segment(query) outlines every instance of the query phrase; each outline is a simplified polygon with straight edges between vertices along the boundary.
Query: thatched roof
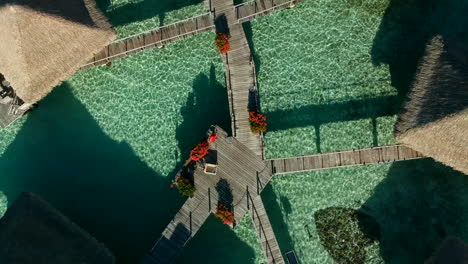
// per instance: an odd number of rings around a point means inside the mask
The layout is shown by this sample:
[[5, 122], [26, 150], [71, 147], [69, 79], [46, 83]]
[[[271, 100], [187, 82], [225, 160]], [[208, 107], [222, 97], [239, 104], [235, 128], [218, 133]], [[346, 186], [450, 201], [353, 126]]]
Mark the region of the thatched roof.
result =
[[434, 252], [433, 256], [426, 261], [425, 264], [445, 264], [449, 263], [454, 264], [468, 264], [468, 244], [464, 243], [460, 238], [449, 237], [443, 241], [438, 249]]
[[57, 211], [37, 196], [31, 193], [23, 193], [16, 200], [7, 211], [3, 218], [0, 219], [0, 263], [5, 264], [61, 264], [65, 263], [70, 264], [108, 264], [115, 263], [115, 259], [109, 250], [76, 225], [71, 222]]
[[0, 71], [11, 84], [20, 98], [27, 103], [35, 103], [49, 93], [53, 88], [72, 75], [81, 66], [88, 61], [116, 37], [115, 32], [92, 0], [2, 0], [0, 4]]
[[400, 116], [396, 126], [396, 134], [398, 141], [420, 152], [456, 169], [468, 174], [468, 164], [467, 160], [468, 154], [468, 49], [455, 42], [445, 40], [437, 35], [427, 46], [426, 53], [420, 64], [418, 73], [403, 112]]

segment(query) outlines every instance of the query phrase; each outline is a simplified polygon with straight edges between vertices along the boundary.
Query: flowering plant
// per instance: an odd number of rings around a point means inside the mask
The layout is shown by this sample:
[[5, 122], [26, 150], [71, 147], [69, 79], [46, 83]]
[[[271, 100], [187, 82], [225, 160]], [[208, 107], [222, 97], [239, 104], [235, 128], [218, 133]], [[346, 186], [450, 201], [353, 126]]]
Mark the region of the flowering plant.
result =
[[218, 203], [217, 211], [215, 215], [217, 217], [221, 219], [222, 222], [223, 220], [223, 224], [229, 225], [234, 223], [234, 215], [232, 211], [224, 204], [220, 203], [219, 205]]
[[195, 186], [190, 180], [190, 179], [177, 175], [175, 179], [171, 185], [171, 188], [175, 186], [176, 186], [180, 193], [187, 196], [192, 197], [193, 197], [194, 194], [196, 190]]
[[266, 132], [267, 129], [266, 116], [261, 113], [257, 110], [253, 111], [250, 111], [249, 114], [249, 120], [251, 131], [254, 133], [259, 133]]
[[198, 144], [195, 148], [191, 150], [190, 155], [190, 159], [194, 161], [197, 161], [203, 158], [208, 154], [209, 146], [208, 142], [206, 141], [202, 141], [202, 142]]
[[215, 43], [216, 47], [220, 52], [222, 54], [226, 54], [231, 48], [231, 47], [228, 41], [229, 37], [226, 33], [222, 33], [220, 32], [216, 34]]
[[211, 142], [214, 142], [217, 138], [217, 134], [216, 133], [212, 133], [209, 138], [210, 143]]

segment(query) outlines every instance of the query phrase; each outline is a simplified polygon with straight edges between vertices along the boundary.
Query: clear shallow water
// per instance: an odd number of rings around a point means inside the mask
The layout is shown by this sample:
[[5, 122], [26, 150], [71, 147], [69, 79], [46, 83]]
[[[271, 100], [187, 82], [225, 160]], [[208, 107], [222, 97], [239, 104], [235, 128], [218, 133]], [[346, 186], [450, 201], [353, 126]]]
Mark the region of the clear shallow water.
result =
[[392, 86], [388, 66], [374, 66], [371, 52], [374, 38], [377, 32], [388, 1], [377, 0], [357, 1], [340, 1], [320, 0], [318, 1], [306, 1], [290, 10], [280, 11], [271, 15], [257, 19], [245, 27], [251, 34], [257, 59], [262, 108], [269, 119], [269, 131], [266, 137], [268, 157], [277, 157], [364, 147], [394, 143], [392, 133], [396, 110], [392, 102], [396, 101], [397, 89]]
[[203, 0], [97, 0], [98, 5], [105, 13], [117, 32], [119, 38], [125, 37], [175, 22], [204, 13], [206, 11], [204, 7]]
[[367, 249], [366, 263], [422, 263], [436, 248], [445, 236], [450, 235], [460, 237], [466, 241], [468, 237], [468, 180], [466, 176], [429, 159], [395, 163], [336, 169], [315, 172], [274, 177], [270, 186], [261, 194], [283, 252], [295, 250], [301, 263], [315, 264], [324, 263], [335, 263], [321, 244], [315, 227], [314, 212], [329, 207], [362, 208], [375, 219], [380, 228], [381, 240]]

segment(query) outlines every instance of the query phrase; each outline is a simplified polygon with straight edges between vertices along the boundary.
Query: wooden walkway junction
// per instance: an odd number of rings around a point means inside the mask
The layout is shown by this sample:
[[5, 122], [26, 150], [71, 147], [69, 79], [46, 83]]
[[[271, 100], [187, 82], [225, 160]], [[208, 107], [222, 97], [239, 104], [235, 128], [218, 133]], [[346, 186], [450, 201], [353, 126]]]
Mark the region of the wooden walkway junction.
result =
[[[121, 58], [149, 49], [157, 47], [162, 47], [166, 44], [204, 32], [212, 31], [215, 27], [213, 17], [214, 13], [211, 12], [183, 20], [175, 23], [160, 27], [131, 36], [115, 41], [107, 46], [100, 52], [95, 55], [91, 60], [80, 68], [82, 70], [106, 64], [117, 59]], [[302, 0], [257, 0], [251, 2], [243, 3], [234, 7], [231, 0], [231, 6], [226, 6], [232, 10], [234, 19], [229, 20], [233, 23], [236, 24], [251, 20], [257, 17], [268, 14], [276, 10], [288, 7]], [[210, 0], [217, 3], [217, 0]]]
[[357, 166], [362, 165], [377, 163], [393, 162], [398, 161], [425, 158], [422, 154], [407, 147], [402, 145], [388, 145], [390, 146], [385, 146], [361, 149], [337, 152], [309, 155], [305, 156], [274, 159], [267, 160], [272, 171], [272, 174], [282, 174], [306, 171], [320, 170], [341, 167]]
[[[208, 4], [217, 18], [221, 16], [225, 18], [229, 28], [231, 50], [222, 58], [225, 66], [226, 80], [229, 98], [230, 109], [233, 135], [240, 142], [263, 160], [264, 159], [263, 136], [251, 132], [249, 120], [249, 107], [253, 107], [259, 110], [260, 104], [258, 97], [257, 83], [254, 64], [246, 36], [242, 26], [238, 18], [237, 8], [232, 9], [232, 0], [218, 0]], [[247, 200], [251, 210], [250, 214], [256, 230], [262, 249], [269, 264], [284, 264], [283, 257], [260, 196], [261, 191], [271, 178], [270, 169], [260, 171], [255, 175], [250, 175], [251, 178], [256, 180], [255, 185], [251, 185], [250, 190], [255, 190], [252, 192], [258, 196], [253, 196], [251, 191], [247, 190]]]
[[[245, 146], [233, 137], [229, 137], [221, 128], [217, 128], [218, 139], [214, 142], [210, 144], [210, 148], [214, 151], [218, 166], [216, 175], [206, 174], [201, 166], [196, 168], [194, 174], [194, 179], [197, 190], [195, 196], [188, 199], [163, 232], [161, 237], [154, 246], [144, 260], [143, 263], [172, 263], [206, 220], [210, 213], [216, 213], [218, 202], [232, 205], [236, 222], [240, 221], [249, 209], [250, 204], [247, 198], [248, 194], [251, 199], [255, 199], [259, 196], [257, 176], [263, 171], [267, 171], [265, 162], [261, 159]], [[249, 190], [255, 190], [250, 193]]]

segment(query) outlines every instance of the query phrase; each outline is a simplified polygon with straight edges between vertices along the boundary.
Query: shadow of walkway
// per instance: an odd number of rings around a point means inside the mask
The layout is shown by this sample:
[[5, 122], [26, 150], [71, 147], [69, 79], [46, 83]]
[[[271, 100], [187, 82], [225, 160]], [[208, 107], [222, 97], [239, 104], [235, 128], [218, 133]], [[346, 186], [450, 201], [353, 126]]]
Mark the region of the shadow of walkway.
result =
[[376, 187], [373, 194], [364, 204], [360, 210], [375, 219], [378, 225], [377, 229], [367, 221], [360, 222], [361, 230], [380, 230], [380, 234], [368, 233], [368, 237], [377, 238], [380, 242], [380, 253], [386, 263], [423, 263], [425, 259], [429, 257], [446, 236], [456, 236], [468, 241], [468, 177], [430, 159], [423, 159], [413, 161], [397, 162], [392, 165], [385, 180]]
[[108, 11], [110, 4], [110, 0], [97, 0], [97, 5], [108, 17], [113, 26], [119, 26], [138, 21], [142, 21], [157, 16], [159, 17], [160, 26], [164, 26], [165, 13], [182, 8], [186, 6], [193, 5], [203, 2], [203, 0], [149, 0], [137, 1], [116, 7], [115, 9]]
[[128, 143], [114, 141], [106, 135], [83, 105], [75, 98], [66, 84], [55, 89], [42, 103], [39, 108], [31, 113], [20, 131], [0, 159], [0, 187], [11, 202], [23, 191], [35, 192], [99, 240], [107, 245], [116, 256], [119, 264], [138, 263], [143, 256], [152, 246], [183, 201], [182, 197], [169, 188], [170, 179], [156, 173], [138, 158]]

